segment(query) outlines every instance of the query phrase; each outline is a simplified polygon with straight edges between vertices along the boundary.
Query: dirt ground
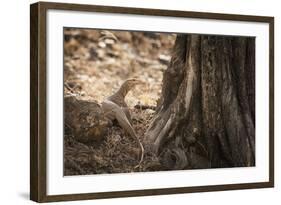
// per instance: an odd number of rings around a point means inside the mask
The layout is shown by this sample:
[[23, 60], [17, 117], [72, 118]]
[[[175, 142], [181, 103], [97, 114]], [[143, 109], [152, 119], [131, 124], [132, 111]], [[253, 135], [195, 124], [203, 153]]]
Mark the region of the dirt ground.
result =
[[[64, 33], [64, 96], [73, 95], [80, 99], [94, 101], [100, 103], [107, 97], [114, 93], [127, 78], [137, 78], [147, 83], [143, 86], [138, 86], [132, 91], [128, 93], [126, 100], [131, 112], [134, 128], [141, 141], [145, 132], [154, 113], [154, 109], [161, 94], [161, 89], [163, 72], [167, 67], [169, 63], [172, 49], [175, 41], [176, 35], [172, 34], [141, 32], [111, 31], [99, 30], [81, 29], [65, 28]], [[104, 141], [97, 143], [90, 143], [86, 144], [78, 142], [70, 132], [65, 131], [64, 140], [64, 175], [77, 175], [132, 172], [139, 171], [151, 171], [156, 170], [159, 165], [158, 159], [154, 156], [146, 157], [140, 167], [134, 168], [138, 161], [138, 156], [136, 155], [137, 143], [127, 135], [121, 127], [116, 124], [109, 129]], [[149, 106], [153, 109], [140, 109], [135, 107], [135, 105]]]

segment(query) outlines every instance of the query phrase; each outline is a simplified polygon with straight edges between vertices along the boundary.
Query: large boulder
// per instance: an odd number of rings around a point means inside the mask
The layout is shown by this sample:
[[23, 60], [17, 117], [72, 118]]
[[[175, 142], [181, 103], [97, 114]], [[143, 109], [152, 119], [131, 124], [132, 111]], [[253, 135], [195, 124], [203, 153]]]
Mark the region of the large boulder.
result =
[[101, 107], [98, 103], [91, 101], [81, 100], [74, 96], [69, 96], [64, 98], [64, 120], [65, 132], [70, 132], [74, 137], [78, 141], [85, 143], [97, 141], [101, 141], [105, 138], [110, 122], [105, 116], [103, 111]]

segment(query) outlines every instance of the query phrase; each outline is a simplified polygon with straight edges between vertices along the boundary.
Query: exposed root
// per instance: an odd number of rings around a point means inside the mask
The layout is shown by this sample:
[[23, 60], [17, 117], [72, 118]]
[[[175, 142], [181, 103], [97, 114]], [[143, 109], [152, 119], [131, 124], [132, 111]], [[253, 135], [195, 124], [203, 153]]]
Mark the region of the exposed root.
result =
[[141, 163], [143, 162], [144, 156], [144, 148], [141, 142], [140, 141], [139, 139], [138, 142], [141, 149], [141, 155], [140, 160], [138, 164], [139, 165], [137, 165], [134, 167], [135, 169], [139, 167], [140, 167]]

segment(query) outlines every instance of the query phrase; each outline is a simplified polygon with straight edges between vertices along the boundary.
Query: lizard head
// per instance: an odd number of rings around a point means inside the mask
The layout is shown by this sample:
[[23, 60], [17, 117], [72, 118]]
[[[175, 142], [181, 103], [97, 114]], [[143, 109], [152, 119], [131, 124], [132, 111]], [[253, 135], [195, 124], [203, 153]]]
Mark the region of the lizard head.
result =
[[129, 78], [131, 79], [127, 79], [124, 83], [128, 88], [129, 90], [133, 88], [137, 85], [141, 85], [145, 83], [144, 82], [138, 79], [134, 78]]
[[128, 79], [123, 83], [118, 91], [118, 93], [119, 93], [124, 97], [126, 96], [129, 91], [133, 89], [136, 85], [140, 85], [144, 84], [144, 82], [138, 79], [134, 78], [129, 78], [131, 79]]

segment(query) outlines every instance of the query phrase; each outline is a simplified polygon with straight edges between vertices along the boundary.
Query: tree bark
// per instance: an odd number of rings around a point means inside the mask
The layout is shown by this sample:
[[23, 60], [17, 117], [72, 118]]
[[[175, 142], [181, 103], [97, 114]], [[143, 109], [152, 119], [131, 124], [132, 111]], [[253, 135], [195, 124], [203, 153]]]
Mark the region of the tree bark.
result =
[[170, 64], [164, 74], [162, 92], [155, 115], [145, 135], [146, 149], [158, 156], [164, 167], [171, 169], [205, 168], [251, 166], [255, 165], [255, 39], [248, 37], [233, 37], [190, 34], [192, 35], [178, 35]]

